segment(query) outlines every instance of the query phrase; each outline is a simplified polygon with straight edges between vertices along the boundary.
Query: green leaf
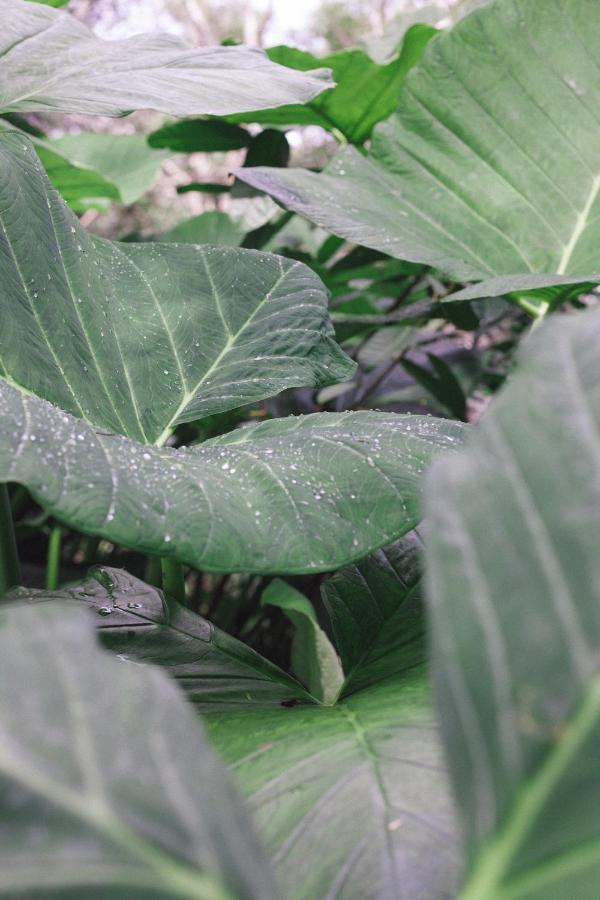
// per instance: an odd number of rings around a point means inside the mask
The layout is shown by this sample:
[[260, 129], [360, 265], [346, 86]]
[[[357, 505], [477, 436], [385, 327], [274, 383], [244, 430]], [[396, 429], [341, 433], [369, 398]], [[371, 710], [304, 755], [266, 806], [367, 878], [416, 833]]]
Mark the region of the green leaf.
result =
[[160, 241], [215, 245], [236, 247], [240, 245], [245, 235], [244, 230], [225, 213], [217, 210], [212, 210], [183, 221], [160, 237]]
[[207, 152], [226, 152], [247, 147], [252, 140], [250, 133], [244, 128], [227, 122], [207, 119], [190, 119], [182, 121], [170, 123], [151, 133], [147, 139], [150, 146], [154, 148], [165, 148], [178, 153]]
[[463, 435], [460, 424], [428, 417], [389, 415], [378, 413], [323, 414], [274, 420], [241, 429], [189, 449], [153, 448], [120, 436], [97, 432], [81, 420], [0, 380], [0, 480], [24, 483], [39, 502], [62, 521], [82, 531], [146, 553], [177, 558], [200, 569], [235, 572], [311, 572], [337, 568], [404, 534], [418, 523], [422, 472], [435, 454], [455, 447]]
[[430, 530], [427, 548], [437, 697], [457, 796], [460, 802], [470, 864], [464, 896], [469, 899], [595, 897], [598, 885], [600, 832], [597, 811], [600, 797], [596, 763], [600, 749], [600, 695], [598, 587], [600, 571], [597, 536], [600, 528], [600, 397], [597, 374], [597, 350], [600, 337], [600, 309], [572, 316], [562, 316], [542, 327], [526, 342], [517, 370], [462, 453], [433, 471], [428, 486]]
[[326, 581], [322, 588], [323, 599], [331, 620], [345, 675], [345, 681], [342, 691], [344, 696], [378, 683], [391, 676], [398, 676], [422, 662], [424, 629], [418, 556], [419, 545], [413, 535], [373, 554], [355, 565], [344, 568]]
[[267, 125], [318, 125], [326, 129], [340, 132], [348, 142], [361, 143], [369, 137], [374, 125], [389, 116], [396, 107], [401, 85], [408, 71], [419, 59], [427, 43], [435, 33], [435, 29], [422, 25], [416, 25], [408, 31], [394, 59], [386, 65], [379, 65], [360, 49], [345, 50], [320, 58], [292, 47], [282, 46], [271, 48], [266, 52], [272, 61], [298, 71], [307, 71], [323, 65], [331, 68], [336, 86], [304, 105], [283, 106], [278, 109], [266, 109], [252, 114], [230, 117], [230, 121], [250, 121]]
[[205, 716], [211, 739], [233, 772], [250, 805], [285, 898], [292, 900], [321, 900], [333, 896], [349, 900], [403, 896], [431, 900], [454, 896], [457, 862], [454, 816], [439, 740], [430, 704], [426, 676], [415, 670], [397, 679], [391, 679], [357, 693], [332, 707], [297, 706], [293, 708], [253, 709]]
[[231, 789], [192, 712], [166, 676], [152, 667], [142, 667], [114, 659], [96, 647], [88, 614], [57, 604], [41, 606], [6, 606], [0, 621], [0, 728], [2, 732], [0, 774], [3, 784], [0, 817], [3, 835], [1, 896], [100, 896], [108, 898], [194, 898], [198, 900], [224, 900], [234, 897], [259, 898], [276, 896], [268, 870], [241, 803]]
[[[117, 135], [105, 133], [81, 132], [46, 141], [46, 147], [62, 156], [83, 170], [90, 169], [99, 174], [117, 187], [119, 198], [124, 204], [132, 204], [151, 188], [158, 174], [162, 162], [170, 154], [154, 150], [149, 147], [144, 137], [139, 135]], [[51, 180], [60, 193], [64, 195], [60, 183], [50, 176]], [[44, 163], [43, 153], [34, 141], [39, 156]]]
[[117, 116], [139, 109], [151, 108], [174, 116], [209, 114], [223, 115], [291, 103], [305, 103], [331, 85], [327, 70], [302, 73], [274, 64], [260, 51], [240, 47], [192, 48], [174, 36], [148, 34], [120, 40], [101, 40], [72, 16], [48, 7], [19, 0], [0, 0], [0, 20], [5, 24], [0, 41], [0, 112], [62, 112]]
[[466, 399], [460, 383], [448, 365], [441, 358], [427, 352], [427, 358], [431, 366], [431, 370], [404, 356], [401, 361], [403, 367], [414, 380], [427, 390], [429, 394], [454, 416], [464, 421], [467, 417]]
[[49, 6], [57, 8], [68, 4], [69, 0], [30, 0], [30, 2], [34, 2], [44, 4]]
[[257, 653], [177, 603], [165, 600], [163, 593], [126, 572], [108, 567], [94, 567], [84, 581], [57, 591], [16, 588], [3, 599], [40, 603], [51, 601], [73, 602], [86, 605], [96, 617], [102, 644], [123, 659], [159, 665], [176, 681], [192, 702], [210, 709], [246, 705], [249, 701], [278, 706], [283, 701], [311, 699], [299, 684]]
[[[353, 602], [364, 605], [368, 652], [361, 667], [381, 680], [329, 707], [319, 705], [265, 660], [255, 672], [241, 667], [239, 660], [261, 659], [232, 638], [227, 638], [226, 655], [219, 649], [224, 636], [213, 628], [212, 649], [198, 650], [199, 639], [208, 625], [189, 611], [160, 604], [160, 594], [123, 573], [105, 569], [99, 574], [110, 579], [113, 613], [99, 617], [104, 642], [133, 660], [163, 662], [202, 711], [214, 744], [230, 766], [249, 802], [279, 878], [282, 896], [291, 900], [321, 900], [334, 895], [347, 900], [400, 896], [437, 899], [453, 896], [457, 862], [454, 813], [422, 663], [424, 652], [420, 628], [411, 641], [391, 612], [394, 604], [405, 607], [404, 623], [409, 630], [414, 570], [412, 545], [362, 563], [369, 587], [352, 586]], [[93, 580], [70, 591], [73, 598], [96, 605], [106, 601]], [[384, 623], [378, 623], [373, 604], [382, 600], [394, 640], [373, 639], [378, 630], [384, 638]], [[164, 624], [160, 632], [149, 630], [147, 618], [156, 623], [162, 613]], [[390, 565], [391, 558], [399, 570], [406, 561], [407, 584]], [[375, 655], [388, 656], [389, 666], [376, 668]], [[382, 588], [390, 593], [375, 600], [369, 590]], [[336, 612], [339, 625], [348, 625], [341, 605]], [[342, 645], [345, 658], [352, 660], [347, 639]], [[38, 591], [32, 599], [44, 599], [46, 593]], [[143, 604], [131, 611], [130, 602]], [[96, 596], [81, 597], [83, 590]]]
[[435, 266], [459, 281], [484, 281], [461, 299], [557, 283], [566, 276], [577, 281], [598, 281], [597, 245], [600, 238], [600, 126], [596, 113], [600, 95], [596, 58], [600, 29], [596, 0], [547, 0], [497, 0], [461, 21], [452, 31], [436, 36], [403, 84], [398, 111], [375, 131], [369, 156], [363, 156], [354, 148], [343, 148], [323, 175], [301, 170], [261, 169], [237, 172], [238, 177], [335, 234], [395, 256]]
[[236, 249], [110, 242], [88, 234], [49, 184], [27, 138], [15, 132], [1, 132], [0, 137], [0, 197], [4, 198], [0, 221], [2, 272], [0, 315], [0, 376], [98, 427], [125, 434], [145, 442], [164, 442], [177, 424], [269, 397], [288, 387], [313, 386], [344, 380], [354, 369], [333, 340], [333, 329], [328, 319], [326, 294], [317, 277], [306, 266], [271, 255]]
[[261, 596], [261, 605], [272, 605], [281, 609], [294, 626], [295, 632], [292, 643], [291, 658], [291, 671], [304, 684], [316, 699], [328, 705], [336, 700], [344, 679], [344, 674], [337, 654], [327, 635], [319, 625], [313, 606], [303, 594], [281, 579], [275, 579], [268, 586]]

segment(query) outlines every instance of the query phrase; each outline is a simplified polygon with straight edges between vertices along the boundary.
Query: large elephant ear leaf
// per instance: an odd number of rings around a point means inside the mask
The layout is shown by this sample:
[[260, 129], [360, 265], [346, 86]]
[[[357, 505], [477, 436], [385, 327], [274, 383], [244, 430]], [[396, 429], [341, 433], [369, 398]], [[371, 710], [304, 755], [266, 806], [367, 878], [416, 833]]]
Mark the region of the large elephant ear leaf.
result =
[[202, 248], [196, 245], [127, 244], [107, 241], [88, 234], [51, 186], [27, 138], [15, 131], [0, 132], [0, 248], [3, 276], [0, 295], [0, 376], [98, 427], [149, 443], [163, 443], [177, 424], [272, 396], [285, 388], [324, 384], [346, 379], [355, 368], [334, 342], [324, 286], [308, 267], [272, 255], [230, 248]]
[[51, 602], [37, 606], [6, 605], [0, 619], [0, 730], [1, 826], [3, 835], [1, 896], [89, 896], [141, 898], [219, 900], [235, 897], [259, 900], [276, 896], [269, 870], [245, 810], [208, 745], [194, 712], [165, 674], [152, 667], [119, 661], [97, 647], [89, 613]]
[[223, 115], [291, 103], [304, 103], [331, 85], [328, 71], [299, 72], [271, 62], [261, 51], [238, 47], [192, 48], [174, 36], [150, 34], [114, 41], [100, 40], [88, 28], [66, 13], [23, 0], [0, 0], [0, 16], [3, 26], [0, 42], [0, 112], [61, 112], [117, 116], [138, 109], [153, 109], [175, 116], [202, 114]]
[[[390, 664], [369, 685], [329, 706], [321, 705], [288, 676], [237, 641], [177, 604], [167, 604], [157, 591], [124, 572], [96, 568], [85, 582], [54, 593], [21, 591], [11, 594], [32, 601], [66, 598], [95, 608], [103, 643], [132, 661], [156, 662], [174, 676], [205, 719], [215, 747], [227, 761], [252, 810], [281, 886], [281, 896], [295, 900], [324, 900], [335, 895], [343, 900], [398, 898], [436, 900], [453, 896], [457, 867], [457, 836], [453, 808], [423, 665], [425, 650], [422, 640], [406, 641], [396, 628], [396, 638], [378, 649]], [[393, 606], [403, 607], [411, 590], [402, 576], [394, 579], [388, 559], [408, 559], [407, 581], [413, 582], [414, 570], [409, 543], [367, 561], [367, 582], [360, 597], [356, 581], [352, 588], [355, 601], [362, 599], [368, 623], [374, 622], [377, 599], [371, 595], [381, 568], [388, 595], [384, 600], [390, 620]], [[374, 630], [369, 624], [368, 649], [375, 651]], [[288, 598], [286, 605], [300, 609], [297, 598]], [[279, 590], [270, 599], [282, 599]]]
[[462, 809], [469, 860], [465, 898], [595, 897], [600, 875], [600, 785], [597, 768], [600, 745], [600, 618], [598, 601], [600, 509], [600, 393], [597, 372], [600, 310], [559, 317], [535, 334], [522, 350], [520, 367], [466, 447], [452, 460], [434, 467], [428, 484], [429, 538], [427, 544], [429, 590], [433, 633], [433, 659], [439, 709], [457, 796]]
[[505, 278], [470, 290], [470, 298], [550, 284], [566, 277], [582, 281], [599, 281], [597, 248], [600, 237], [600, 124], [597, 113], [600, 96], [596, 49], [600, 40], [600, 20], [595, 0], [546, 0], [504, 0], [485, 6], [460, 22], [451, 32], [434, 37], [404, 83], [397, 113], [375, 129], [371, 153], [365, 157], [352, 147], [341, 150], [324, 174], [264, 168], [239, 171], [237, 176], [337, 235], [389, 254], [438, 267], [458, 281]]
[[243, 428], [189, 449], [153, 448], [120, 436], [97, 433], [80, 420], [0, 380], [0, 481], [23, 482], [46, 509], [73, 527], [145, 553], [175, 557], [200, 569], [235, 572], [312, 572], [337, 568], [404, 534], [419, 522], [422, 472], [435, 455], [458, 446], [464, 433], [459, 423], [425, 417], [389, 415], [378, 413], [320, 414], [297, 418], [278, 419]]

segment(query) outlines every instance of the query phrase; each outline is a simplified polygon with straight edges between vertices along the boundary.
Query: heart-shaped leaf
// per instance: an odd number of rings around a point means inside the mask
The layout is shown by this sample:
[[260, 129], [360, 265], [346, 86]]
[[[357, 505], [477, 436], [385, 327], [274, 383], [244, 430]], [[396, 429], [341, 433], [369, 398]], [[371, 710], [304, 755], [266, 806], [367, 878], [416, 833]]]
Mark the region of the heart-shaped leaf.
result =
[[600, 577], [600, 392], [597, 374], [600, 310], [556, 318], [529, 339], [520, 357], [520, 366], [462, 453], [434, 470], [428, 485], [430, 532], [427, 547], [437, 697], [470, 860], [464, 899], [594, 897], [598, 891], [600, 827], [597, 764], [600, 749], [600, 619], [598, 600]]
[[239, 47], [193, 48], [171, 35], [146, 34], [122, 40], [101, 40], [81, 23], [66, 13], [22, 0], [0, 0], [0, 20], [4, 24], [0, 41], [0, 112], [60, 112], [118, 116], [136, 109], [150, 108], [176, 116], [207, 114], [223, 115], [291, 103], [304, 103], [331, 85], [327, 71], [300, 72], [274, 64], [260, 51]]
[[96, 645], [90, 618], [85, 612], [55, 603], [32, 607], [7, 605], [3, 610], [0, 628], [0, 777], [2, 781], [0, 808], [2, 878], [0, 896], [100, 896], [107, 898], [226, 900], [232, 896], [258, 900], [275, 897], [269, 871], [242, 804], [231, 789], [221, 767], [208, 746], [193, 711], [163, 672], [113, 659]]
[[322, 414], [269, 421], [241, 429], [189, 449], [153, 448], [120, 436], [97, 433], [84, 422], [0, 380], [0, 481], [23, 482], [47, 510], [74, 527], [146, 553], [175, 557], [197, 567], [217, 571], [304, 572], [329, 570], [362, 556], [413, 528], [418, 523], [422, 471], [435, 454], [458, 445], [464, 432], [459, 423], [434, 418], [375, 413]]
[[[352, 241], [392, 255], [436, 266], [459, 281], [503, 278], [502, 292], [559, 282], [564, 275], [578, 281], [599, 281], [597, 247], [600, 237], [600, 126], [596, 112], [600, 98], [596, 51], [600, 36], [600, 21], [595, 0], [546, 0], [504, 0], [487, 5], [459, 23], [452, 31], [435, 37], [404, 83], [397, 113], [375, 130], [371, 152], [366, 158], [353, 148], [343, 148], [323, 175], [301, 170], [262, 169], [237, 171], [237, 176], [325, 228]], [[469, 296], [488, 296], [500, 292], [496, 281], [491, 288], [483, 282]]]
[[354, 367], [335, 344], [327, 312], [327, 297], [319, 280], [306, 266], [274, 256], [236, 249], [110, 242], [88, 234], [50, 185], [27, 138], [16, 132], [0, 132], [0, 258], [3, 276], [0, 297], [0, 376], [103, 429], [128, 435], [146, 443], [163, 443], [177, 424], [268, 397], [286, 388], [328, 383], [346, 379]]

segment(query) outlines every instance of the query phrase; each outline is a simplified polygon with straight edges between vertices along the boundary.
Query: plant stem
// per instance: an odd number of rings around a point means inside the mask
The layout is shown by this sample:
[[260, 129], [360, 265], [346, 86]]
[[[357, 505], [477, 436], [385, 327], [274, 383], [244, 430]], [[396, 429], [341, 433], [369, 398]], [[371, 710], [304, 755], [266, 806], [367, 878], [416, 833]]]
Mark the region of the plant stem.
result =
[[162, 587], [162, 575], [161, 558], [154, 556], [148, 556], [146, 560], [143, 580], [148, 584], [157, 587]]
[[8, 489], [6, 484], [0, 484], [0, 596], [4, 595], [12, 587], [20, 583], [20, 568]]
[[60, 525], [55, 525], [52, 529], [50, 535], [47, 554], [46, 581], [46, 590], [53, 591], [57, 589], [59, 582], [60, 560], [62, 531]]
[[161, 558], [162, 582], [162, 586], [165, 594], [185, 606], [186, 604], [186, 597], [185, 582], [182, 565], [175, 560], [166, 558]]

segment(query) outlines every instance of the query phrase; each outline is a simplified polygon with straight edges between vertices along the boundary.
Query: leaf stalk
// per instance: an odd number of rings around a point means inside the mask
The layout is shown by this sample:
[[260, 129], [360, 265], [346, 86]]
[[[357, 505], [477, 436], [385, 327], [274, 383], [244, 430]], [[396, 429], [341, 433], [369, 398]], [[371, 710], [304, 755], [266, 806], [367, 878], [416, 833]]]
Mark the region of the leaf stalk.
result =
[[12, 516], [10, 501], [7, 484], [0, 484], [0, 596], [4, 595], [11, 588], [20, 583], [20, 566]]

